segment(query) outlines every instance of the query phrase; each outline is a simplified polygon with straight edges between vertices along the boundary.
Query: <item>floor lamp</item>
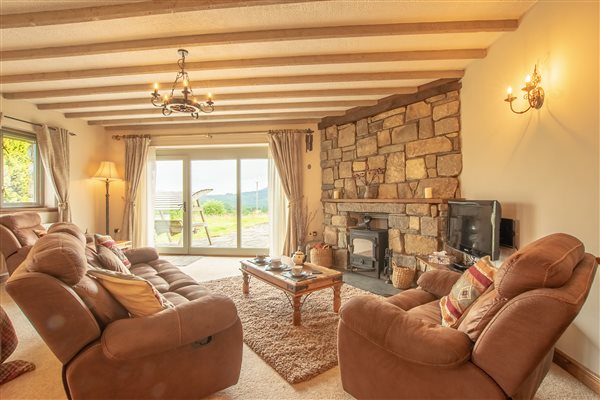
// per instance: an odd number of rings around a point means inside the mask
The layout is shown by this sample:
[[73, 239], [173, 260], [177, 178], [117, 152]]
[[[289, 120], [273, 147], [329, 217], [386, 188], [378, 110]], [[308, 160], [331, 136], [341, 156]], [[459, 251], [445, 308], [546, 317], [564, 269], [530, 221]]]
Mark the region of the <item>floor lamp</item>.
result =
[[110, 161], [102, 161], [97, 171], [93, 177], [95, 179], [101, 180], [105, 181], [106, 189], [105, 201], [106, 221], [106, 234], [109, 235], [109, 197], [110, 199], [109, 190], [109, 185], [110, 181], [119, 180], [121, 179], [117, 172], [117, 170], [114, 162]]

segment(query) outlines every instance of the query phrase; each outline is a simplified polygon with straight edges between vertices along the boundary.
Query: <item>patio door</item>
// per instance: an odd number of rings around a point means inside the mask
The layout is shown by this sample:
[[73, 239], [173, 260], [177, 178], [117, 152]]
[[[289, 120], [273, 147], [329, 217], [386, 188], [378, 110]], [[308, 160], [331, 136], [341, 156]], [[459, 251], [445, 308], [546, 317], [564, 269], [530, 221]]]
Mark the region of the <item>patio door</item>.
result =
[[155, 243], [160, 252], [171, 254], [244, 255], [268, 253], [270, 228], [268, 196], [268, 181], [267, 146], [252, 146], [237, 148], [201, 148], [157, 151], [154, 215]]

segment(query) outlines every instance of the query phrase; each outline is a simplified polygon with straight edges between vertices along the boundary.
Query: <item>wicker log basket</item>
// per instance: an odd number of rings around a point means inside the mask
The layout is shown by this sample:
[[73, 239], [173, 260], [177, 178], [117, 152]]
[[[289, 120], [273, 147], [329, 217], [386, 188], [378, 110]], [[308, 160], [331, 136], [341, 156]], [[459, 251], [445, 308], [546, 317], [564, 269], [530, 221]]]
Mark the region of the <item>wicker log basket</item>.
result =
[[333, 255], [332, 248], [328, 245], [323, 246], [319, 246], [313, 247], [310, 251], [310, 262], [317, 265], [325, 267], [331, 267], [333, 264]]
[[396, 261], [392, 259], [392, 266], [393, 270], [392, 275], [392, 282], [393, 286], [399, 289], [408, 289], [412, 286], [416, 273], [416, 269], [404, 266], [397, 265]]

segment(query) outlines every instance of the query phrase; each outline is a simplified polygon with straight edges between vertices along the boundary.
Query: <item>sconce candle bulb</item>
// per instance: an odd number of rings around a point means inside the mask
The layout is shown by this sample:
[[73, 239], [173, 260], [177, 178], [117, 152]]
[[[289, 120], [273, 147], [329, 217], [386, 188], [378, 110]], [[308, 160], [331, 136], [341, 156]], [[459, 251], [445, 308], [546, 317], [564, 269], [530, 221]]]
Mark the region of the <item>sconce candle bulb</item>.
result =
[[511, 111], [518, 114], [522, 114], [533, 108], [540, 109], [544, 101], [544, 89], [538, 85], [541, 81], [541, 77], [537, 71], [537, 66], [535, 66], [532, 75], [527, 75], [525, 79], [525, 86], [521, 90], [525, 92], [523, 98], [528, 102], [529, 106], [528, 108], [522, 111], [516, 111], [513, 107], [513, 103], [516, 97], [512, 95], [512, 87], [507, 87], [507, 96], [504, 100], [509, 103]]

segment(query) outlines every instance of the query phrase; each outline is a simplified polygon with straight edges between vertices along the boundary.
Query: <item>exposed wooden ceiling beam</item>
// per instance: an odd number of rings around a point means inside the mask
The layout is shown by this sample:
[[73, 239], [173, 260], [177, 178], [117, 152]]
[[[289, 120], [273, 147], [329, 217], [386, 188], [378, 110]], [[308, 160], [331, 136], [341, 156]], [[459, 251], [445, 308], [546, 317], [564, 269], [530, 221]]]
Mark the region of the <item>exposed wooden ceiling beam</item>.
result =
[[[483, 59], [486, 55], [487, 49], [455, 49], [451, 50], [438, 50], [387, 52], [348, 54], [335, 54], [277, 57], [273, 57], [250, 59], [220, 60], [199, 62], [186, 62], [186, 71], [197, 71], [252, 68], [261, 67], [273, 67], [309, 65], [385, 62], [427, 60], [474, 59]], [[168, 64], [131, 66], [121, 67], [88, 69], [82, 70], [47, 72], [0, 76], [0, 80], [5, 84], [14, 83], [78, 79], [119, 76], [139, 75], [172, 72], [176, 70], [173, 62]]]
[[[275, 129], [282, 126], [293, 125], [304, 125], [315, 124], [319, 122], [319, 118], [306, 118], [304, 119], [294, 119], [272, 120], [256, 121], [234, 122], [207, 122], [185, 123], [175, 123], [140, 125], [131, 125], [109, 126], [105, 127], [105, 130], [110, 131], [136, 131], [141, 130], [145, 131], [154, 130], [166, 130], [171, 131], [175, 129], [190, 129], [215, 128], [238, 127], [244, 128], [250, 126], [270, 126], [266, 129]], [[201, 134], [207, 133], [206, 131]]]
[[[313, 75], [285, 76], [221, 79], [212, 80], [203, 82], [203, 90], [228, 87], [241, 87], [269, 85], [309, 84], [343, 82], [359, 82], [414, 79], [462, 78], [464, 70], [429, 70], [427, 71], [410, 71], [366, 73], [333, 74]], [[23, 99], [94, 95], [101, 94], [152, 91], [153, 85], [150, 83], [138, 84], [90, 87], [34, 91], [27, 91], [6, 93], [2, 95], [7, 99]], [[172, 86], [172, 82], [163, 82], [158, 85], [164, 91]], [[206, 95], [202, 92], [197, 94], [199, 98]]]
[[[222, 121], [249, 120], [258, 119], [265, 120], [270, 119], [293, 118], [318, 118], [327, 115], [343, 115], [344, 111], [331, 112], [325, 111], [313, 111], [310, 112], [267, 113], [243, 114], [224, 115], [208, 114], [201, 114], [197, 121]], [[160, 123], [184, 121], [192, 120], [189, 114], [180, 114], [174, 113], [173, 116], [162, 116], [158, 118], [134, 118], [122, 119], [92, 120], [88, 121], [88, 125], [108, 125], [131, 124]]]
[[[342, 107], [346, 108], [351, 107], [374, 105], [377, 100], [341, 100], [337, 101], [307, 102], [274, 103], [260, 104], [228, 105], [217, 106], [216, 112], [235, 111], [257, 111], [270, 110], [270, 112], [277, 112], [277, 110], [304, 109], [321, 109], [330, 110]], [[137, 115], [149, 115], [162, 114], [162, 109], [158, 108], [150, 107], [150, 103], [146, 101], [147, 108], [137, 109], [115, 110], [94, 111], [66, 113], [64, 114], [66, 118], [79, 118], [102, 117]]]
[[114, 5], [46, 11], [3, 15], [3, 22], [0, 29], [40, 26], [87, 22], [124, 18], [183, 12], [257, 6], [287, 3], [303, 3], [317, 0], [213, 0], [209, 1], [171, 0], [154, 0]]
[[[241, 100], [280, 99], [291, 99], [329, 97], [347, 97], [371, 95], [376, 95], [374, 96], [404, 93], [412, 93], [417, 91], [417, 87], [394, 87], [390, 88], [369, 88], [318, 90], [308, 90], [288, 91], [266, 92], [240, 93], [226, 93], [218, 95], [218, 101]], [[38, 104], [37, 108], [41, 110], [53, 110], [83, 108], [88, 108], [137, 105], [146, 105], [150, 103], [150, 96], [142, 98], [103, 100]]]
[[0, 59], [5, 61], [14, 60], [27, 60], [43, 58], [52, 58], [121, 52], [140, 51], [154, 49], [234, 44], [320, 39], [383, 36], [437, 34], [448, 33], [493, 32], [515, 31], [518, 26], [518, 20], [484, 20], [480, 21], [462, 21], [428, 22], [370, 25], [339, 26], [329, 27], [316, 27], [221, 33], [192, 35], [173, 37], [162, 37], [113, 42], [93, 43], [52, 47], [11, 50], [0, 52]]

